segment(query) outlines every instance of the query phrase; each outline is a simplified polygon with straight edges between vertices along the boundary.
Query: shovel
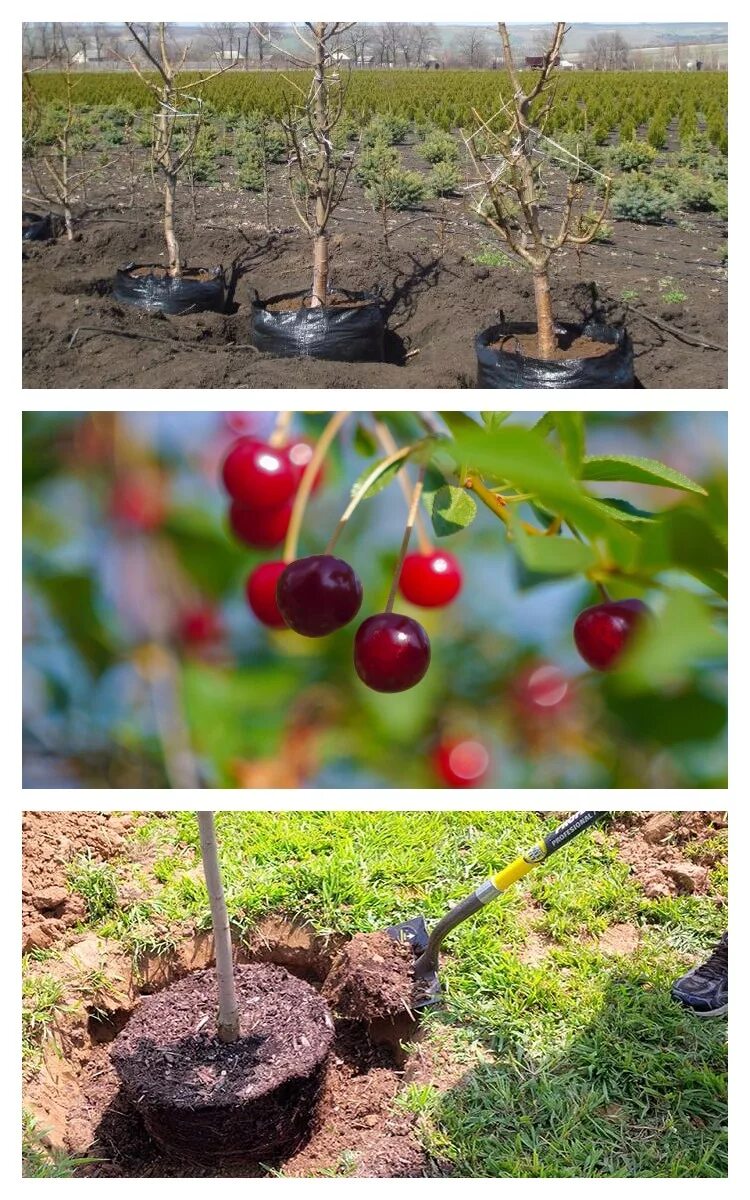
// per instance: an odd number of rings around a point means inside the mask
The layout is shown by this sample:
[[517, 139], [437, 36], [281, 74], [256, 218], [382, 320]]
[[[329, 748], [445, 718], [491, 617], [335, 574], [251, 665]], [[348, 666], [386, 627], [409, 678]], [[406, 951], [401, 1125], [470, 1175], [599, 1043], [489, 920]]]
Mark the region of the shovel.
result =
[[419, 999], [414, 1003], [414, 1008], [423, 1008], [438, 1002], [441, 991], [438, 974], [439, 964], [438, 958], [440, 947], [447, 934], [459, 924], [476, 913], [543, 861], [605, 815], [606, 811], [583, 811], [574, 814], [552, 832], [545, 835], [527, 851], [482, 884], [470, 895], [456, 904], [435, 926], [429, 934], [423, 916], [418, 916], [398, 925], [388, 927], [386, 932], [393, 940], [410, 944], [417, 956], [414, 972], [419, 988]]

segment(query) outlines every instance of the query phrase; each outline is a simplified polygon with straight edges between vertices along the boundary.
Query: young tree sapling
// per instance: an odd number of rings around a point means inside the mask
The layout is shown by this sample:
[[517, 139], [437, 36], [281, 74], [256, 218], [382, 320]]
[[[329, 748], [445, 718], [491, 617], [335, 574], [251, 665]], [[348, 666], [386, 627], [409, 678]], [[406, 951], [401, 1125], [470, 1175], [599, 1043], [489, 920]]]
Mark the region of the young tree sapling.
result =
[[326, 305], [329, 287], [329, 240], [328, 227], [331, 217], [342, 200], [353, 165], [353, 155], [345, 156], [335, 150], [332, 137], [343, 113], [348, 84], [347, 68], [339, 62], [338, 51], [343, 36], [352, 28], [354, 23], [332, 22], [306, 22], [303, 31], [295, 26], [298, 38], [311, 53], [311, 58], [304, 58], [285, 50], [281, 51], [294, 67], [313, 72], [307, 93], [294, 84], [301, 97], [295, 107], [288, 105], [286, 118], [282, 122], [287, 137], [290, 156], [290, 189], [293, 204], [299, 220], [313, 241], [313, 260], [311, 308]]
[[572, 154], [566, 160], [577, 165], [574, 178], [568, 180], [562, 215], [555, 229], [551, 229], [550, 209], [542, 207], [547, 188], [542, 169], [560, 152], [546, 140], [544, 131], [555, 100], [555, 73], [567, 28], [564, 22], [556, 22], [551, 40], [532, 84], [525, 83], [515, 64], [506, 23], [500, 22], [498, 26], [504, 54], [504, 64], [511, 86], [511, 96], [496, 115], [484, 121], [475, 113], [479, 126], [471, 136], [464, 139], [483, 187], [480, 199], [471, 208], [506, 243], [510, 251], [524, 262], [532, 272], [537, 323], [538, 357], [544, 360], [555, 359], [558, 349], [550, 286], [550, 266], [554, 256], [567, 245], [581, 246], [594, 241], [608, 210], [611, 181], [604, 176], [604, 198], [593, 216], [590, 208], [584, 221], [580, 214], [584, 178], [592, 172]]
[[[193, 95], [211, 79], [233, 68], [238, 63], [235, 59], [199, 79], [180, 83], [179, 75], [186, 61], [189, 45], [185, 45], [180, 55], [168, 45], [167, 24], [161, 21], [157, 27], [158, 50], [152, 49], [140, 26], [126, 21], [127, 27], [148, 63], [158, 73], [155, 80], [145, 73], [133, 58], [126, 59], [132, 68], [153, 95], [157, 105], [153, 126], [152, 162], [162, 176], [164, 183], [164, 205], [163, 222], [167, 256], [166, 273], [173, 278], [182, 277], [183, 265], [179, 243], [175, 229], [175, 200], [179, 175], [192, 158], [202, 123], [202, 102]], [[184, 120], [192, 121], [192, 128], [184, 139], [176, 139], [177, 123]]]

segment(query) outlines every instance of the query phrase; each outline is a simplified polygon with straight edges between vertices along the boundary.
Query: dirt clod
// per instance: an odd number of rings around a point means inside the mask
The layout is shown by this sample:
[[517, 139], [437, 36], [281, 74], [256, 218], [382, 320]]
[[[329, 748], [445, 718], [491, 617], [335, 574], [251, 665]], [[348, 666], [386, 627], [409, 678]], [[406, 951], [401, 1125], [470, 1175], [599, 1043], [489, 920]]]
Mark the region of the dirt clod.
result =
[[414, 1001], [414, 954], [409, 946], [393, 940], [385, 933], [377, 932], [368, 934], [357, 934], [342, 949], [333, 964], [323, 988], [323, 993], [339, 1015], [353, 1020], [372, 1021], [379, 1018], [395, 1016], [412, 1008]]

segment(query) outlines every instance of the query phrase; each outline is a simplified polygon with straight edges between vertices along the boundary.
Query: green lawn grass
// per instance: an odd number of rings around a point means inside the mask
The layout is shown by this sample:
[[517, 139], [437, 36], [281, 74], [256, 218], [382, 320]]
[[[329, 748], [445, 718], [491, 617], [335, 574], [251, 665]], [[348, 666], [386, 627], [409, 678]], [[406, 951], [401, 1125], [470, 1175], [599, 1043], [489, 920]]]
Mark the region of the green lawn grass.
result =
[[[726, 872], [718, 867], [711, 875], [711, 895], [649, 901], [617, 855], [604, 824], [604, 834], [588, 831], [450, 936], [440, 964], [445, 1003], [425, 1017], [426, 1038], [449, 1055], [457, 1081], [446, 1089], [428, 1081], [407, 1088], [397, 1102], [418, 1114], [418, 1133], [428, 1150], [460, 1176], [723, 1176], [726, 1172], [726, 1024], [723, 1020], [702, 1022], [680, 1009], [668, 995], [671, 982], [708, 949], [725, 927]], [[429, 923], [556, 822], [529, 812], [416, 812], [221, 813], [217, 825], [229, 910], [237, 937], [243, 937], [266, 912], [304, 918], [321, 932], [374, 930], [422, 912]], [[135, 953], [169, 948], [178, 924], [206, 928], [209, 923], [208, 899], [199, 868], [197, 823], [190, 812], [149, 818], [133, 836], [134, 850], [149, 861], [147, 868], [123, 857], [95, 876], [79, 862], [70, 880], [90, 902], [91, 925], [102, 935], [120, 939]], [[635, 924], [642, 937], [629, 955], [605, 954], [597, 939], [610, 925]], [[548, 947], [540, 962], [521, 961], [530, 926]], [[146, 894], [123, 903], [111, 898], [140, 886]], [[51, 994], [38, 990], [48, 1016]], [[25, 1019], [33, 1031], [36, 1014]]]

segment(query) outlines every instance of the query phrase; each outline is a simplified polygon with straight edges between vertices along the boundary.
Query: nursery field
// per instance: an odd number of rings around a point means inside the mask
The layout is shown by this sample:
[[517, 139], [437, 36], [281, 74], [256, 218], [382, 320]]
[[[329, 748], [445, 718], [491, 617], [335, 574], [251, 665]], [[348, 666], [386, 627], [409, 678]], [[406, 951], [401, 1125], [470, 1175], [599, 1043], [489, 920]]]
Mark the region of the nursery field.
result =
[[[474, 108], [493, 112], [503, 94], [502, 72], [354, 74], [336, 150], [354, 158], [351, 179], [330, 224], [330, 286], [381, 295], [388, 324], [383, 362], [346, 363], [306, 359], [302, 365], [258, 352], [251, 344], [252, 301], [303, 291], [310, 287], [310, 242], [299, 226], [290, 190], [283, 134], [278, 123], [286, 85], [281, 74], [230, 73], [206, 85], [206, 113], [194, 159], [177, 191], [176, 225], [187, 264], [222, 269], [228, 288], [224, 311], [170, 317], [148, 316], [113, 299], [114, 272], [125, 264], [163, 262], [162, 202], [151, 175], [148, 94], [139, 80], [124, 74], [81, 76], [76, 85], [78, 169], [85, 180], [75, 198], [75, 238], [23, 243], [23, 376], [25, 387], [330, 387], [472, 388], [476, 379], [475, 336], [501, 317], [529, 322], [534, 316], [532, 277], [467, 207], [477, 188], [460, 131]], [[559, 78], [559, 97], [548, 131], [556, 144], [613, 179], [611, 212], [591, 245], [566, 247], [556, 257], [551, 281], [558, 320], [578, 321], [593, 314], [611, 325], [626, 324], [634, 345], [636, 387], [724, 388], [727, 380], [726, 76], [720, 75], [606, 74]], [[24, 208], [44, 209], [45, 167], [60, 116], [60, 79], [52, 75], [34, 78], [43, 117], [25, 146]], [[551, 180], [545, 203], [552, 216], [563, 205], [565, 174]], [[259, 125], [265, 120], [264, 151], [259, 159]]]
[[[670, 998], [670, 983], [707, 954], [727, 925], [726, 816], [715, 812], [616, 813], [560, 850], [552, 867], [541, 867], [451, 934], [441, 953], [442, 1000], [417, 1019], [395, 1024], [336, 1019], [333, 1049], [310, 1135], [289, 1157], [253, 1166], [197, 1165], [156, 1145], [121, 1092], [110, 1054], [142, 998], [211, 963], [210, 916], [194, 814], [26, 812], [23, 822], [23, 981], [24, 1171], [34, 1176], [129, 1177], [244, 1175], [391, 1177], [720, 1177], [726, 1174], [726, 1023], [696, 1019]], [[218, 813], [217, 832], [237, 963], [274, 962], [320, 989], [339, 948], [354, 934], [376, 930], [422, 913], [431, 927], [449, 906], [555, 825], [563, 814], [518, 811]]]

